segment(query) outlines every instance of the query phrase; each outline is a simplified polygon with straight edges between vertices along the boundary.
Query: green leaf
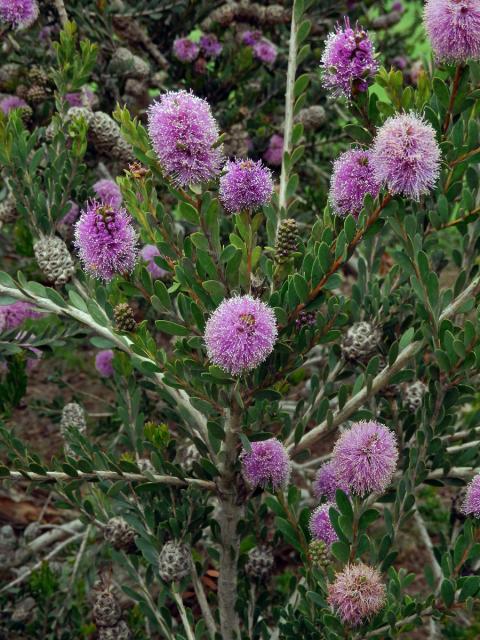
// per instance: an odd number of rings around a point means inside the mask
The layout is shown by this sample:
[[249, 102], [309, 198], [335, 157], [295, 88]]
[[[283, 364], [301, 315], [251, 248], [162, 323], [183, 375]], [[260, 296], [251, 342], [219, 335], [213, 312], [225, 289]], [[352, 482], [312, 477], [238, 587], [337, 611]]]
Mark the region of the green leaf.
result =
[[455, 590], [454, 585], [450, 579], [444, 579], [441, 586], [441, 596], [447, 608], [450, 608], [454, 602], [455, 598]]
[[158, 330], [162, 332], [170, 335], [179, 336], [186, 336], [191, 334], [191, 332], [188, 328], [173, 322], [164, 320], [156, 320], [155, 324]]
[[302, 92], [306, 90], [310, 81], [309, 74], [304, 74], [297, 78], [295, 82], [294, 89], [294, 95], [296, 99]]
[[190, 223], [195, 225], [199, 225], [200, 221], [198, 212], [195, 207], [190, 204], [186, 202], [181, 202], [178, 209], [181, 219], [185, 220]]

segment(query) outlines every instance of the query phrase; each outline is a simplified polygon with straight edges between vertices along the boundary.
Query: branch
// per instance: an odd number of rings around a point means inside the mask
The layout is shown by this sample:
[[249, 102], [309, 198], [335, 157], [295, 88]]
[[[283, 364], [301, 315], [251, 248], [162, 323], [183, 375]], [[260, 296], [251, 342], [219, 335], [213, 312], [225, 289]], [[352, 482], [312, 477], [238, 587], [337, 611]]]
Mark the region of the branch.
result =
[[[288, 448], [292, 456], [310, 446], [326, 433], [332, 432], [362, 406], [371, 397], [387, 385], [393, 375], [402, 369], [407, 363], [425, 344], [424, 339], [412, 343], [401, 351], [392, 365], [385, 367], [374, 379], [370, 388], [364, 387], [344, 405], [343, 409], [336, 413], [330, 423], [326, 419], [304, 435], [295, 447], [292, 443]], [[480, 285], [480, 272], [475, 277], [466, 289], [445, 308], [439, 318], [439, 324], [444, 320], [453, 316], [464, 303], [473, 296]]]
[[58, 14], [60, 21], [62, 27], [65, 27], [68, 22], [68, 16], [66, 10], [65, 5], [63, 0], [54, 0], [54, 5]]
[[208, 630], [211, 638], [211, 640], [214, 640], [217, 632], [217, 628], [202, 583], [198, 575], [193, 557], [191, 563], [191, 574], [194, 590]]
[[177, 590], [179, 585], [174, 585], [171, 591], [174, 600], [175, 600], [185, 632], [188, 640], [195, 640], [195, 636], [191, 628], [190, 624], [184, 604], [182, 599], [180, 595]]
[[2, 479], [17, 481], [28, 480], [36, 482], [67, 482], [81, 480], [89, 482], [95, 482], [103, 480], [109, 480], [113, 481], [124, 480], [131, 482], [143, 482], [154, 481], [166, 485], [182, 487], [193, 486], [214, 491], [216, 490], [216, 484], [212, 481], [203, 480], [194, 478], [186, 478], [182, 479], [174, 476], [155, 474], [150, 474], [146, 475], [139, 473], [131, 473], [127, 472], [123, 473], [101, 470], [96, 470], [89, 473], [77, 471], [75, 476], [69, 475], [63, 472], [53, 471], [48, 471], [43, 474], [36, 473], [28, 471], [12, 471]]
[[292, 10], [291, 23], [286, 87], [285, 108], [285, 114], [283, 140], [283, 151], [279, 193], [279, 214], [277, 217], [277, 228], [280, 218], [282, 209], [286, 209], [287, 205], [287, 197], [286, 193], [287, 189], [289, 170], [285, 161], [285, 152], [291, 153], [292, 143], [293, 117], [295, 99], [294, 90], [297, 65], [297, 28], [295, 16], [295, 2]]
[[416, 510], [414, 514], [414, 519], [421, 539], [428, 552], [431, 561], [432, 569], [437, 584], [441, 583], [443, 576], [442, 570], [434, 553], [432, 541], [429, 534], [423, 519], [418, 510]]
[[[35, 295], [29, 291], [27, 295], [19, 289], [10, 287], [0, 284], [0, 295], [7, 295], [26, 302], [30, 302], [41, 308], [58, 315], [68, 316], [89, 327], [97, 334], [111, 341], [118, 348], [141, 361], [156, 364], [153, 360], [136, 354], [132, 350], [132, 340], [127, 336], [119, 336], [110, 327], [100, 325], [87, 313], [69, 305], [60, 306], [49, 299]], [[165, 390], [171, 398], [173, 403], [186, 411], [194, 422], [201, 437], [208, 447], [209, 443], [206, 417], [190, 404], [190, 398], [186, 392], [169, 387], [164, 382], [164, 374], [159, 371], [153, 374], [159, 387]]]

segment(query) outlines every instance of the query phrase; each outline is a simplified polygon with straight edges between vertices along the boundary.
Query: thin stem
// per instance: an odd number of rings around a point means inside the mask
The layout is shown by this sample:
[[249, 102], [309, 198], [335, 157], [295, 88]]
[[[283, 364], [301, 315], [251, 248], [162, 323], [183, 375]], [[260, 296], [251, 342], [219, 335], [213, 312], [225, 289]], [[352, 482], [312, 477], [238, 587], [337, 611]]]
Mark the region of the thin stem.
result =
[[65, 27], [68, 21], [68, 16], [65, 7], [64, 1], [62, 0], [54, 0], [54, 5], [57, 11], [62, 27]]
[[280, 180], [279, 197], [279, 210], [277, 220], [277, 229], [281, 216], [282, 209], [286, 209], [287, 203], [287, 188], [289, 173], [285, 160], [285, 152], [291, 153], [292, 147], [292, 142], [293, 120], [295, 96], [294, 93], [295, 80], [297, 67], [297, 28], [295, 16], [295, 3], [293, 3], [290, 33], [288, 62], [287, 73], [285, 101], [285, 116], [283, 138], [283, 156]]
[[182, 599], [178, 591], [178, 584], [175, 584], [171, 590], [174, 601], [175, 600], [180, 616], [185, 632], [187, 636], [187, 640], [195, 640], [195, 636], [191, 628], [190, 624], [184, 604]]
[[194, 486], [208, 490], [215, 491], [216, 487], [215, 482], [192, 478], [186, 478], [182, 479], [177, 477], [157, 474], [127, 473], [122, 473], [110, 471], [98, 470], [87, 473], [77, 470], [76, 475], [72, 476], [62, 472], [52, 471], [48, 471], [43, 474], [23, 470], [21, 471], [10, 471], [8, 476], [3, 479], [14, 480], [27, 480], [39, 482], [65, 482], [83, 480], [89, 482], [94, 482], [102, 480], [109, 480], [113, 481], [122, 480], [134, 482], [144, 482], [153, 481], [168, 485], [181, 487]]
[[463, 65], [459, 64], [456, 69], [449, 103], [447, 111], [443, 125], [443, 132], [445, 135], [448, 130], [450, 123], [454, 106], [455, 101], [458, 91], [460, 83], [463, 70]]
[[191, 575], [193, 584], [197, 599], [199, 605], [211, 638], [213, 640], [217, 632], [217, 627], [214, 619], [200, 578], [199, 578], [193, 558], [192, 557], [191, 568]]

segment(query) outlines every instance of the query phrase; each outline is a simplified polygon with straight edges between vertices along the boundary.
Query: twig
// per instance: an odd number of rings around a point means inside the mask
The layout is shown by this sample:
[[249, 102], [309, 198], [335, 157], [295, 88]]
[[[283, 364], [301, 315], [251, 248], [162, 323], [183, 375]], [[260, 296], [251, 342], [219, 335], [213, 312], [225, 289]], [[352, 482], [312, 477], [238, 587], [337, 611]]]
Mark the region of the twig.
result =
[[203, 615], [208, 630], [212, 640], [215, 638], [217, 631], [217, 627], [214, 619], [201, 581], [198, 575], [193, 558], [192, 557], [191, 568], [191, 574], [193, 586], [196, 594], [197, 600]]
[[456, 97], [458, 92], [459, 87], [463, 70], [463, 65], [459, 64], [456, 69], [453, 83], [452, 90], [447, 111], [443, 125], [443, 131], [444, 135], [448, 131]]
[[110, 471], [97, 470], [87, 473], [77, 470], [75, 477], [62, 472], [54, 471], [48, 471], [43, 474], [26, 471], [10, 471], [9, 475], [4, 477], [5, 480], [26, 480], [42, 482], [65, 482], [81, 480], [89, 482], [94, 482], [102, 480], [109, 480], [113, 481], [122, 480], [134, 482], [146, 482], [153, 481], [168, 485], [181, 487], [194, 486], [214, 491], [216, 488], [215, 482], [192, 478], [186, 478], [182, 479], [174, 476], [156, 474], [128, 473], [129, 472], [122, 473]]
[[54, 0], [54, 5], [58, 14], [62, 27], [65, 27], [68, 21], [68, 15], [66, 11], [65, 5], [63, 0]]
[[45, 556], [45, 557], [15, 579], [0, 589], [0, 594], [20, 584], [35, 571], [40, 568], [44, 562], [47, 562], [56, 556], [64, 549], [72, 543], [83, 537], [83, 533], [79, 534], [76, 534], [62, 542]]
[[431, 561], [432, 569], [437, 585], [442, 581], [443, 574], [440, 566], [435, 556], [431, 539], [423, 519], [417, 509], [414, 514], [414, 519], [421, 539], [428, 552]]
[[182, 599], [178, 591], [178, 585], [174, 585], [171, 591], [174, 600], [175, 600], [185, 632], [187, 636], [187, 640], [195, 640], [195, 636], [191, 628], [190, 624], [184, 604]]
[[289, 171], [285, 159], [285, 152], [290, 154], [292, 146], [293, 114], [295, 97], [294, 92], [295, 81], [297, 66], [297, 28], [295, 16], [295, 3], [294, 3], [291, 19], [287, 76], [286, 83], [285, 114], [283, 140], [283, 150], [282, 163], [279, 192], [279, 211], [277, 217], [277, 228], [279, 223], [282, 209], [286, 209], [287, 203], [287, 188]]
[[[372, 396], [386, 386], [393, 375], [404, 368], [406, 364], [424, 345], [424, 341], [415, 341], [403, 349], [392, 364], [384, 368], [373, 380], [370, 388], [364, 387], [345, 404], [343, 408], [335, 414], [330, 422], [325, 420], [304, 435], [296, 446], [290, 444], [288, 448], [292, 456], [310, 446], [326, 433], [333, 431], [361, 407]], [[439, 318], [439, 324], [444, 320], [454, 315], [463, 304], [474, 295], [480, 284], [480, 274], [477, 274], [468, 287], [444, 309]]]

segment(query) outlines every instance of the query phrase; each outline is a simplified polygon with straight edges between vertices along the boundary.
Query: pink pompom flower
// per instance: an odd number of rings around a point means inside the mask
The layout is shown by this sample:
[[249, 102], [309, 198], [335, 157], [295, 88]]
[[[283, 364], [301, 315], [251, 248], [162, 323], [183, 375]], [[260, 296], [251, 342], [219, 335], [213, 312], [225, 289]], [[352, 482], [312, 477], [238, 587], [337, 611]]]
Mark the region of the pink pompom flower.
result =
[[334, 163], [330, 186], [330, 201], [336, 215], [344, 217], [350, 214], [357, 218], [363, 207], [363, 202], [367, 193], [376, 198], [380, 190], [380, 184], [373, 172], [371, 152], [360, 149], [352, 149], [341, 154]]
[[188, 38], [177, 38], [174, 42], [173, 47], [173, 51], [176, 58], [180, 61], [185, 63], [192, 62], [198, 57], [200, 50], [200, 46]]
[[93, 276], [109, 282], [115, 275], [133, 271], [137, 257], [137, 241], [131, 218], [125, 209], [116, 207], [93, 200], [89, 202], [75, 226], [75, 245], [85, 269]]
[[29, 108], [28, 104], [22, 99], [16, 96], [8, 96], [0, 100], [0, 110], [3, 114], [7, 115], [14, 109], [18, 109]]
[[357, 626], [375, 615], [384, 607], [386, 600], [386, 588], [378, 570], [362, 563], [348, 565], [340, 572], [336, 574], [335, 581], [328, 586], [328, 601], [340, 618], [342, 623], [352, 626]]
[[330, 461], [325, 463], [318, 469], [313, 486], [313, 493], [318, 500], [325, 498], [330, 502], [335, 502], [336, 489], [341, 489], [344, 493], [348, 493], [348, 486], [338, 475], [334, 461]]
[[102, 350], [97, 353], [95, 360], [95, 366], [98, 373], [103, 377], [110, 377], [114, 374], [113, 362], [114, 354], [113, 350]]
[[114, 180], [106, 179], [102, 179], [93, 184], [93, 190], [95, 193], [97, 199], [116, 208], [120, 207], [123, 200], [120, 188]]
[[374, 142], [372, 153], [372, 164], [376, 180], [386, 185], [391, 193], [419, 200], [420, 196], [427, 193], [434, 187], [439, 175], [441, 152], [435, 137], [435, 132], [431, 125], [420, 116], [413, 113], [405, 113], [388, 118], [378, 132]]
[[480, 61], [480, 3], [476, 0], [427, 0], [424, 11], [424, 19], [426, 30], [432, 45], [436, 58], [441, 61], [461, 63], [471, 59]]
[[480, 518], [480, 474], [477, 474], [472, 480], [467, 487], [466, 495], [462, 506], [462, 510], [464, 514], [468, 516], [472, 516], [476, 518]]
[[243, 450], [240, 456], [243, 476], [250, 486], [254, 488], [258, 486], [262, 487], [271, 486], [274, 491], [280, 488], [287, 486], [290, 478], [291, 468], [291, 462], [288, 454], [283, 444], [275, 438], [262, 441], [252, 442], [250, 451]]
[[182, 90], [175, 92], [168, 92], [150, 106], [148, 117], [148, 131], [154, 149], [166, 174], [179, 186], [202, 183], [217, 176], [223, 163], [222, 147], [215, 146], [219, 136], [219, 129], [207, 102], [191, 93]]
[[350, 491], [361, 496], [374, 492], [383, 493], [391, 481], [396, 468], [399, 454], [395, 434], [384, 425], [373, 421], [363, 421], [354, 424], [340, 436], [335, 445], [332, 458], [339, 479], [348, 486]]
[[238, 159], [227, 162], [225, 173], [220, 177], [219, 197], [226, 210], [231, 213], [236, 213], [247, 210], [254, 211], [269, 203], [273, 193], [273, 183], [271, 170], [263, 165], [262, 161], [253, 161], [249, 159]]
[[321, 65], [323, 69], [323, 84], [327, 89], [331, 89], [334, 96], [342, 95], [349, 98], [356, 92], [366, 91], [368, 84], [368, 79], [374, 76], [378, 69], [378, 64], [375, 58], [374, 47], [366, 31], [357, 25], [355, 28], [351, 28], [348, 18], [345, 18], [344, 28], [338, 26], [335, 32], [330, 33], [327, 39], [325, 49], [321, 59]]
[[208, 355], [210, 361], [232, 375], [239, 375], [255, 368], [265, 360], [273, 350], [277, 337], [277, 324], [274, 312], [267, 304], [249, 295], [232, 297], [223, 301], [212, 314], [207, 322], [204, 337]]
[[3, 22], [10, 23], [14, 29], [20, 29], [27, 28], [30, 26], [36, 21], [39, 13], [39, 8], [36, 0], [0, 0], [0, 20]]
[[335, 505], [331, 503], [328, 503], [321, 505], [314, 510], [310, 518], [309, 527], [311, 534], [314, 539], [322, 541], [329, 546], [338, 540], [337, 534], [331, 522], [329, 512], [330, 508]]
[[40, 317], [41, 315], [30, 302], [18, 301], [10, 304], [0, 306], [0, 325], [3, 330], [8, 330], [15, 329], [21, 325], [26, 319], [35, 319]]
[[252, 48], [254, 57], [265, 64], [269, 65], [273, 65], [276, 60], [277, 56], [277, 47], [273, 43], [263, 37], [262, 39], [254, 43]]
[[154, 258], [161, 255], [158, 249], [155, 245], [145, 245], [142, 249], [140, 253], [141, 258], [147, 263], [147, 269], [151, 274], [153, 279], [159, 279], [164, 277], [168, 272], [157, 265]]
[[263, 158], [269, 165], [274, 166], [278, 166], [282, 165], [283, 155], [284, 137], [278, 134], [273, 134], [269, 141], [269, 145], [267, 149], [263, 154]]

